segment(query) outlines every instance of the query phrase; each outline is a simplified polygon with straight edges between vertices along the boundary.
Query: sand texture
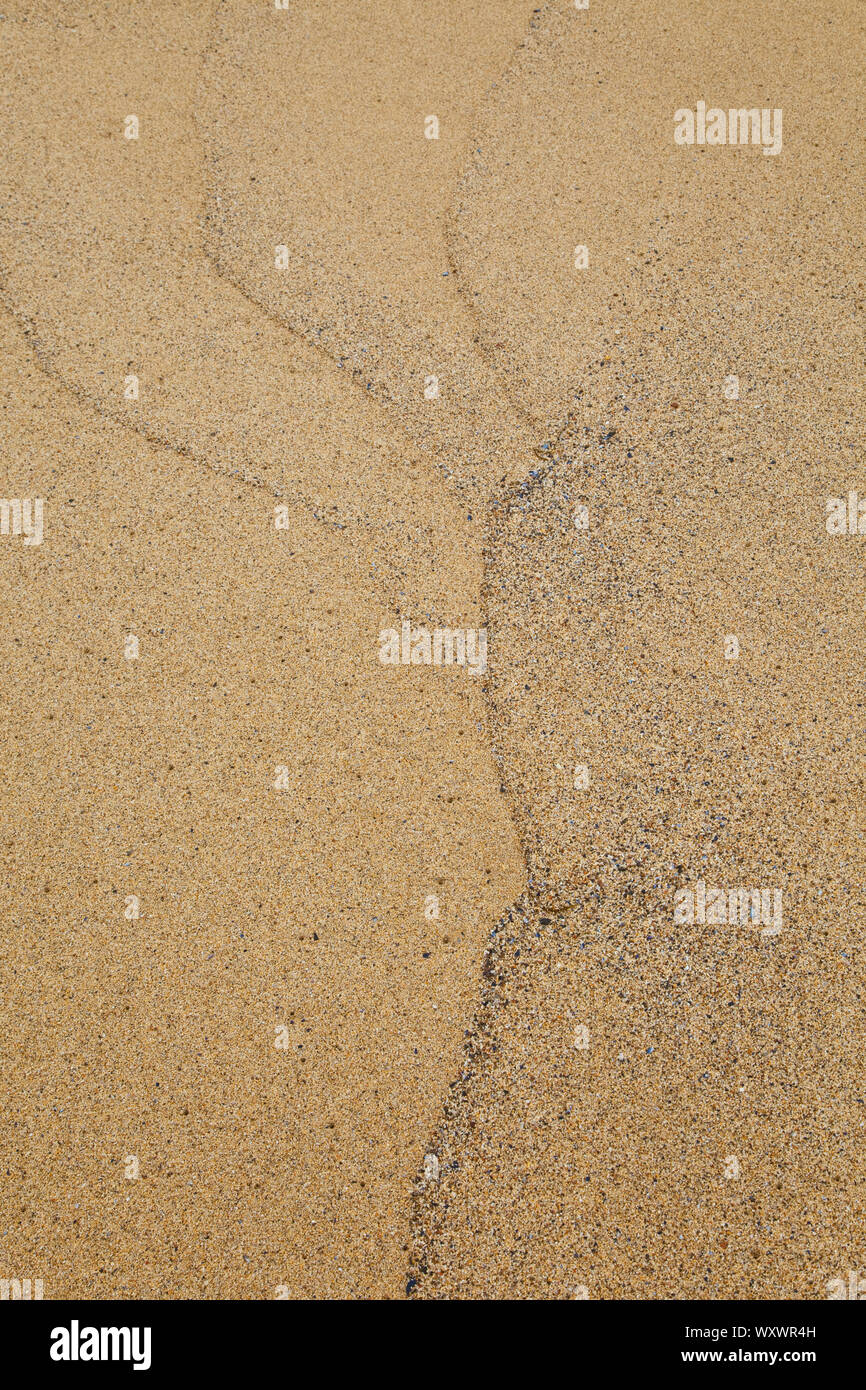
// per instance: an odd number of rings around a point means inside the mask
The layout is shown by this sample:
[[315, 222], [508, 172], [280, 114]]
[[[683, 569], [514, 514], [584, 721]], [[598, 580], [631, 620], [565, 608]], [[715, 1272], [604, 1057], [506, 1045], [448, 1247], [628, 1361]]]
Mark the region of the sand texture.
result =
[[[680, 0], [498, 5], [239, 0], [61, 6], [13, 0], [0, 15], [0, 313], [4, 499], [44, 499], [42, 544], [0, 535], [3, 754], [0, 1276], [43, 1278], [46, 1298], [826, 1299], [828, 1283], [864, 1266], [864, 727], [866, 654], [862, 122], [865, 13], [855, 0], [798, 7]], [[782, 148], [674, 143], [674, 111], [698, 105], [784, 111]], [[486, 631], [487, 666], [381, 662], [381, 631]], [[701, 886], [725, 888], [724, 919], [682, 905]], [[844, 504], [840, 535], [826, 525], [831, 498]]]

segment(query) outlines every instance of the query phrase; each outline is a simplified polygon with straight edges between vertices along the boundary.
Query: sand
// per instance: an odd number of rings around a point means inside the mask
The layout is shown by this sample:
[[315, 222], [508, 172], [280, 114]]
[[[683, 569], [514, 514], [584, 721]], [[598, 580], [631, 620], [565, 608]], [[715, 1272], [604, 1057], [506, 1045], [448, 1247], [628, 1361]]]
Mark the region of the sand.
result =
[[[46, 1298], [826, 1298], [828, 1282], [863, 1264], [863, 535], [828, 535], [825, 501], [865, 486], [857, 407], [863, 398], [861, 133], [856, 98], [864, 44], [859, 7], [820, 3], [792, 15], [768, 4], [499, 7], [300, 5], [196, 2], [185, 6], [3, 5], [0, 236], [4, 497], [46, 499], [43, 544], [0, 536], [4, 620], [3, 1158], [0, 1276], [43, 1278]], [[783, 150], [675, 145], [672, 112], [699, 102], [784, 109]], [[378, 635], [403, 623], [488, 631], [488, 670], [380, 663]], [[699, 883], [782, 892], [781, 923], [675, 921], [676, 894]]]

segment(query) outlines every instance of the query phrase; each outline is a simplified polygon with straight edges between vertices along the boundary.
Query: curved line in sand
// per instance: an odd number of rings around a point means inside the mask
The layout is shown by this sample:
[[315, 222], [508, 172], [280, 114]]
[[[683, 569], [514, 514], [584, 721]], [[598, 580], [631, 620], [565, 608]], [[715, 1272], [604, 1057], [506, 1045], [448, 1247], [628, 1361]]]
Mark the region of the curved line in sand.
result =
[[[112, 409], [98, 396], [83, 388], [57, 365], [52, 352], [43, 341], [34, 319], [14, 297], [6, 282], [4, 273], [3, 303], [31, 348], [41, 371], [51, 380], [58, 383], [77, 401], [98, 417], [129, 430], [180, 459], [191, 461], [220, 476], [237, 480], [270, 493], [277, 498], [286, 498], [305, 508], [317, 522], [338, 530], [346, 529], [347, 524], [362, 525], [369, 529], [377, 529], [376, 523], [364, 517], [340, 521], [323, 515], [310, 498], [276, 488], [245, 468], [217, 468], [212, 460], [194, 448], [178, 444], [169, 436]], [[213, 253], [205, 238], [202, 253], [219, 276], [224, 279], [255, 308], [258, 314], [274, 323], [283, 335], [303, 337], [282, 318], [269, 314], [262, 304], [242, 285], [237, 283]], [[322, 344], [314, 344], [324, 359], [334, 360]], [[74, 25], [50, 25], [66, 32], [75, 33]], [[356, 385], [364, 397], [363, 387], [356, 381]]]

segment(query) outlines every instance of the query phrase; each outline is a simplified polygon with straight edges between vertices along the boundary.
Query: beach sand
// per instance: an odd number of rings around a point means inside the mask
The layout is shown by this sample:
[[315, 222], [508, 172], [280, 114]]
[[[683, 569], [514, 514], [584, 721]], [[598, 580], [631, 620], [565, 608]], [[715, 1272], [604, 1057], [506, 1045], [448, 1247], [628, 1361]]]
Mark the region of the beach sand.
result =
[[[416, 1278], [428, 1296], [617, 1298], [826, 1298], [826, 1282], [859, 1265], [863, 1219], [862, 972], [864, 592], [857, 537], [827, 535], [824, 504], [863, 476], [857, 402], [862, 401], [862, 203], [850, 193], [863, 142], [839, 76], [862, 41], [862, 27], [819, 5], [797, 19], [737, 5], [698, 29], [690, 8], [592, 10], [592, 33], [580, 33], [565, 12], [546, 13], [515, 60], [477, 138], [484, 151], [461, 185], [458, 276], [475, 286], [483, 334], [500, 342], [517, 398], [528, 375], [549, 417], [565, 408], [549, 468], [494, 509], [485, 588], [496, 653], [490, 684], [494, 742], [525, 849], [530, 880], [525, 904], [499, 928], [463, 1079], [442, 1132], [444, 1182], [418, 1200]], [[778, 159], [754, 149], [674, 147], [666, 117], [693, 92], [739, 106], [738, 91], [785, 111], [787, 143]], [[765, 888], [782, 891], [782, 930], [765, 934], [760, 923], [674, 923], [675, 892], [698, 884]], [[592, 248], [578, 287], [563, 265], [569, 237]], [[739, 399], [723, 395], [728, 376], [738, 376]], [[544, 100], [525, 106], [544, 72]]]
[[[861, 131], [855, 102], [864, 24], [855, 5], [781, 13], [768, 4], [532, 6], [304, 4], [283, 12], [266, 3], [54, 7], [14, 0], [0, 19], [3, 496], [45, 498], [43, 544], [0, 536], [5, 729], [2, 918], [4, 1146], [0, 1276], [44, 1278], [46, 1298], [816, 1298], [863, 1261], [863, 535], [828, 535], [825, 500], [866, 486], [857, 410], [863, 396]], [[697, 104], [784, 109], [783, 149], [674, 145], [673, 111]], [[489, 669], [380, 663], [379, 633], [402, 625], [487, 630]], [[703, 884], [781, 892], [780, 923], [675, 921], [676, 893]]]

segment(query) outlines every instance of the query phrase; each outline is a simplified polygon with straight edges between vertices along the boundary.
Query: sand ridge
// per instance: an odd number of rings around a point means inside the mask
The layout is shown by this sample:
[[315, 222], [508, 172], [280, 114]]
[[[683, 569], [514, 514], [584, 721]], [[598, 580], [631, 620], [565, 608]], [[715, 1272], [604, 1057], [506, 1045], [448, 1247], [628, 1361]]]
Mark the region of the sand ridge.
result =
[[[485, 113], [484, 154], [464, 180], [460, 264], [487, 342], [497, 341], [515, 394], [526, 380], [560, 423], [550, 464], [493, 508], [484, 585], [499, 656], [490, 680], [494, 743], [528, 859], [530, 895], [498, 930], [463, 1078], [439, 1138], [445, 1181], [418, 1197], [414, 1280], [419, 1295], [612, 1298], [821, 1298], [840, 1269], [856, 1267], [862, 1214], [861, 946], [863, 597], [857, 550], [825, 531], [826, 503], [863, 470], [856, 409], [861, 393], [862, 286], [854, 278], [863, 212], [838, 169], [856, 167], [862, 140], [845, 99], [828, 100], [833, 64], [814, 66], [816, 49], [842, 62], [863, 36], [819, 6], [793, 37], [788, 22], [762, 12], [746, 64], [736, 64], [748, 15], [741, 8], [699, 31], [675, 5], [648, 16], [640, 6], [593, 14], [588, 45], [560, 9], [547, 10]], [[783, 105], [790, 163], [778, 164], [757, 149], [676, 149], [667, 122], [689, 90]], [[764, 935], [761, 922], [675, 922], [676, 893], [701, 882], [736, 889], [770, 885], [784, 904], [780, 934]], [[562, 268], [565, 236], [577, 226], [591, 256], [579, 279]], [[477, 222], [492, 209], [497, 247]], [[568, 309], [580, 303], [582, 333], [573, 334]]]

